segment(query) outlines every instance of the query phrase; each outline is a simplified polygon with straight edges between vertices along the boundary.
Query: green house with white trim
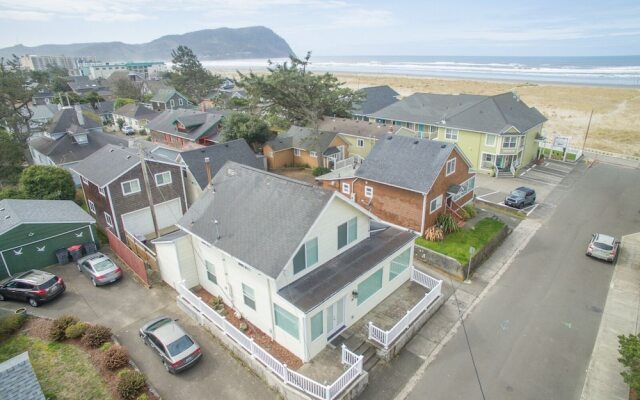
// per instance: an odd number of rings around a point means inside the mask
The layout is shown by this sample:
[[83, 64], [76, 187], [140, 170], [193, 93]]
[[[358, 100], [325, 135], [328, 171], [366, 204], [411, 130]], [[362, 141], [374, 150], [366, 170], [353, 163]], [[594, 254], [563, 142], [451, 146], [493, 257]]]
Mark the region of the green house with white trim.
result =
[[80, 244], [97, 240], [95, 225], [95, 220], [73, 201], [67, 200], [28, 200], [6, 199], [0, 201], [0, 279], [34, 268], [39, 269], [57, 263], [56, 250], [65, 249], [76, 244]]

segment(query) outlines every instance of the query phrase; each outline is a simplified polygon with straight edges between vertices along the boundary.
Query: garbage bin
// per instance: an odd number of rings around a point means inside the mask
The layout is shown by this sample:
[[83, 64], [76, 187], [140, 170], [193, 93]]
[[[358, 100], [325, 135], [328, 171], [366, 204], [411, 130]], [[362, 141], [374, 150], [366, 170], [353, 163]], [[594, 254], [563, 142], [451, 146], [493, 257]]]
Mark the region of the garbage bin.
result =
[[76, 261], [83, 257], [82, 256], [82, 245], [78, 244], [79, 245], [74, 245], [69, 247], [67, 249], [72, 260]]
[[97, 252], [97, 247], [95, 242], [87, 242], [83, 244], [84, 252], [85, 255], [93, 254]]
[[55, 254], [59, 264], [62, 265], [67, 264], [69, 261], [69, 253], [67, 249], [59, 249], [55, 251]]

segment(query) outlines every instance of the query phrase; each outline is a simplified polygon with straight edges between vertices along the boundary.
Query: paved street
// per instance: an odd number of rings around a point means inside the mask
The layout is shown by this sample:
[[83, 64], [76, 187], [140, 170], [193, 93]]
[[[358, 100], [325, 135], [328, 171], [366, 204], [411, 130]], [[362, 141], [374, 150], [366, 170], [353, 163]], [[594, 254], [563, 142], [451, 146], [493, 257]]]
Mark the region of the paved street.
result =
[[[599, 231], [618, 236], [638, 231], [640, 227], [640, 173], [635, 169], [599, 163], [588, 169], [585, 164], [580, 165], [570, 174], [545, 199], [550, 211], [537, 218], [545, 218], [544, 223], [510, 267], [465, 321], [486, 399], [578, 399], [581, 393], [589, 360], [597, 333], [613, 269], [611, 265], [585, 257], [585, 247], [592, 232]], [[462, 328], [459, 329], [411, 389], [408, 399], [482, 399]]]

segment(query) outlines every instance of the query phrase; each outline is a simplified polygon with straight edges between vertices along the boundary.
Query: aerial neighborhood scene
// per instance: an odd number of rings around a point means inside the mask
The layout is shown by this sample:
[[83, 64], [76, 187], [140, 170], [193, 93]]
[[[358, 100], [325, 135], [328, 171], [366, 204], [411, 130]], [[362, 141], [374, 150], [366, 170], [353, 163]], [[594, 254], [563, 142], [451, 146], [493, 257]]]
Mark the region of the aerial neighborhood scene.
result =
[[52, 0], [45, 2], [0, 2], [0, 400], [70, 399], [155, 400], [207, 399], [382, 400], [462, 399], [637, 400], [640, 396], [640, 7], [629, 0], [583, 6], [575, 2], [501, 3], [496, 1], [444, 3], [280, 0], [152, 2]]

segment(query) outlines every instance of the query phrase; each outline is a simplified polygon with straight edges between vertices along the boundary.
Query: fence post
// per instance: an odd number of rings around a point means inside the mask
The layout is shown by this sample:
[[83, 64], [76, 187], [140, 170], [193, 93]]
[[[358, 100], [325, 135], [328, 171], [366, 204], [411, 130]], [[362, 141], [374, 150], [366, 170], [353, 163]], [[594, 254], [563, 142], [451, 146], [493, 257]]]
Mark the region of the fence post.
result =
[[287, 384], [289, 383], [288, 372], [287, 364], [285, 363], [283, 363], [283, 379], [285, 384]]
[[255, 347], [254, 338], [252, 337], [250, 337], [251, 349], [251, 350], [250, 354], [252, 358], [255, 358], [254, 345]]
[[368, 324], [368, 339], [371, 339], [372, 337], [372, 321], [369, 321]]

